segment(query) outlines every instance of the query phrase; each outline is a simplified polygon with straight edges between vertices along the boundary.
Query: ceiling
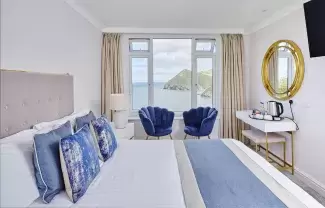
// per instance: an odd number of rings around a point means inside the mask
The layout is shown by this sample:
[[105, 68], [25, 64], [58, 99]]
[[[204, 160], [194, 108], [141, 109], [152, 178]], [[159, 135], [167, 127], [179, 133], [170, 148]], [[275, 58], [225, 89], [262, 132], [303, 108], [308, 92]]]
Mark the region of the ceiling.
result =
[[175, 28], [187, 28], [219, 30], [248, 30], [263, 22], [273, 18], [277, 15], [283, 15], [291, 9], [302, 5], [303, 0], [67, 0], [67, 2], [86, 17], [90, 21], [102, 29], [107, 28]]

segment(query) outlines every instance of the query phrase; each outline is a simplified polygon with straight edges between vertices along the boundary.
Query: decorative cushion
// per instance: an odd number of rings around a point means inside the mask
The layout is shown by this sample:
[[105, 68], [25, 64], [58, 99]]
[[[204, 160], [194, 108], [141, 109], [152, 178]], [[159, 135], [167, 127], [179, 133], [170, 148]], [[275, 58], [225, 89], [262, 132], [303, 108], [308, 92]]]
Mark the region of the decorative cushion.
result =
[[35, 175], [38, 188], [41, 197], [44, 203], [49, 203], [54, 197], [57, 194], [64, 189], [64, 185], [60, 163], [59, 148], [59, 144], [61, 139], [70, 135], [73, 133], [70, 121], [68, 121], [58, 128], [51, 131], [47, 133], [41, 134], [36, 134], [34, 137], [34, 159]]
[[92, 139], [92, 144], [95, 148], [97, 153], [100, 160], [103, 160], [102, 156], [99, 151], [98, 142], [97, 144], [96, 136], [92, 127], [90, 124], [92, 120], [95, 120], [96, 118], [93, 113], [92, 111], [88, 111], [88, 113], [83, 116], [77, 117], [76, 116], [75, 123], [75, 127], [76, 131], [80, 130], [84, 125], [88, 124], [89, 128], [90, 126], [90, 131], [92, 135], [93, 141]]
[[97, 153], [92, 143], [93, 139], [88, 125], [84, 125], [80, 130], [73, 135], [67, 137], [62, 139], [60, 143], [60, 155], [61, 165], [66, 191], [71, 200], [75, 203], [83, 196], [91, 183], [100, 171], [100, 166]]
[[104, 161], [104, 159], [102, 155], [100, 150], [98, 141], [97, 140], [97, 136], [94, 129], [93, 125], [91, 125], [93, 124], [89, 125], [91, 134], [92, 134], [92, 139], [93, 139], [92, 143], [95, 148], [97, 154], [99, 159], [101, 160], [99, 161]]
[[104, 161], [106, 161], [112, 156], [114, 152], [117, 147], [117, 143], [115, 135], [113, 130], [109, 123], [108, 118], [104, 115], [102, 115], [102, 116], [95, 120], [91, 122], [93, 127], [94, 131], [98, 144], [100, 152]]
[[83, 127], [84, 125], [89, 124], [90, 124], [91, 121], [96, 119], [96, 118], [91, 110], [87, 115], [81, 117], [77, 117], [76, 120], [76, 131], [77, 131]]

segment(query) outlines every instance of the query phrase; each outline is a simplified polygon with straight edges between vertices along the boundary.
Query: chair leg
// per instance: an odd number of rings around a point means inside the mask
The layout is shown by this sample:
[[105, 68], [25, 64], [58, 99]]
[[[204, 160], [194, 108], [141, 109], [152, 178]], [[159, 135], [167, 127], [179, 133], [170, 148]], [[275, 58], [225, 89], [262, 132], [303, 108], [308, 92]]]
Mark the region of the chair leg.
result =
[[199, 141], [200, 140], [200, 136], [198, 136]]
[[186, 140], [187, 136], [187, 134], [185, 134], [184, 140]]
[[169, 135], [171, 139], [172, 141], [173, 139], [171, 135], [170, 133]]
[[146, 140], [148, 140], [149, 136], [150, 135], [147, 135]]
[[158, 135], [158, 140], [160, 140], [160, 137]]
[[208, 139], [211, 139], [210, 136], [211, 135], [208, 135]]

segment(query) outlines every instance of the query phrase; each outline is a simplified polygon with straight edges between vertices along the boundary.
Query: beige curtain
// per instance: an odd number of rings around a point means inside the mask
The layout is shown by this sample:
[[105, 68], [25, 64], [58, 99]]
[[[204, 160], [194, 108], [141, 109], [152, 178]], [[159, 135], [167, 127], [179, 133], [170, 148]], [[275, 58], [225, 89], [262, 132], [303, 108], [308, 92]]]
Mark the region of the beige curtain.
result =
[[222, 88], [221, 107], [220, 134], [220, 138], [229, 138], [242, 139], [242, 135], [240, 131], [244, 129], [244, 124], [236, 118], [236, 111], [243, 110], [246, 108], [245, 98], [244, 91], [244, 62], [243, 60], [244, 56], [244, 52], [243, 35], [237, 35], [223, 34], [222, 37]]
[[123, 93], [123, 76], [121, 64], [120, 40], [120, 34], [110, 34], [104, 33], [102, 43], [102, 50], [101, 73], [101, 114], [107, 114], [108, 118], [112, 119], [112, 114], [110, 109], [109, 102], [110, 94], [117, 93]]

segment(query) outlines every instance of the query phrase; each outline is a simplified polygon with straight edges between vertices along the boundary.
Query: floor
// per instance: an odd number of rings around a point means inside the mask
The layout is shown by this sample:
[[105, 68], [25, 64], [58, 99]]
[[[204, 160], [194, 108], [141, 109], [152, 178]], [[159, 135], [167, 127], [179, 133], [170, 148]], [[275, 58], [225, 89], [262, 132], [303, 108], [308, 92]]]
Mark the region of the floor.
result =
[[[324, 206], [325, 206], [325, 196], [323, 196], [315, 190], [309, 186], [299, 179], [296, 175], [292, 175], [290, 172], [286, 171], [281, 171], [281, 172], [297, 185], [300, 187], [313, 197], [320, 203]], [[266, 157], [265, 156], [261, 150], [259, 153], [262, 157]], [[253, 150], [255, 151], [254, 148]]]
[[292, 175], [286, 171], [284, 171], [283, 174], [285, 175], [291, 180], [303, 189], [313, 197], [320, 203], [324, 206], [325, 206], [325, 197], [321, 195], [316, 191], [297, 178], [295, 175]]
[[[323, 196], [299, 179], [298, 178], [298, 177], [294, 175], [290, 175], [292, 174], [286, 171], [281, 172], [285, 175], [292, 181], [299, 186], [313, 197], [320, 203], [324, 206], [325, 206], [325, 196]], [[259, 153], [262, 154], [260, 155], [264, 157], [263, 153]], [[171, 139], [169, 138], [162, 138], [165, 139]], [[150, 138], [153, 139], [157, 139], [155, 138]]]

